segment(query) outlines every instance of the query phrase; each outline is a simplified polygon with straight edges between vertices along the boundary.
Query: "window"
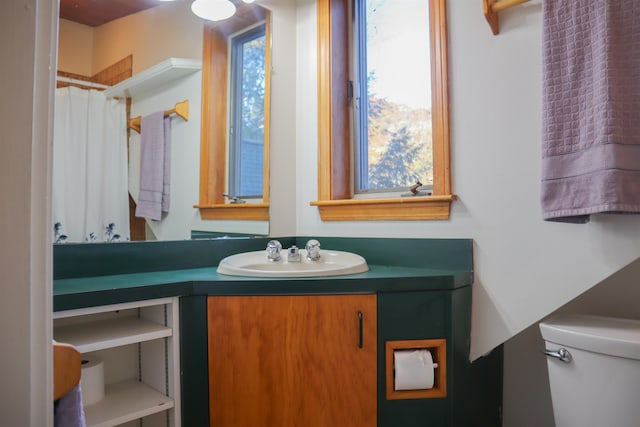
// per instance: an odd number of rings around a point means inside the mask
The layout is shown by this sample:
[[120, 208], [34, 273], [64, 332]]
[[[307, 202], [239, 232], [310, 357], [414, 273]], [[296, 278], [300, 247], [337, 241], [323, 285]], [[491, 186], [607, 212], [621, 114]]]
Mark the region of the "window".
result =
[[[269, 210], [269, 145], [270, 131], [269, 122], [270, 100], [270, 14], [268, 10], [254, 4], [241, 4], [233, 17], [227, 20], [205, 23], [203, 37], [201, 152], [200, 157], [200, 187], [198, 208], [202, 219], [211, 220], [268, 220]], [[229, 203], [224, 194], [253, 199], [246, 203]], [[252, 90], [248, 90], [248, 82], [252, 78], [255, 83]], [[256, 53], [261, 45], [262, 55]], [[228, 98], [242, 101], [233, 103]], [[225, 95], [235, 92], [231, 97]]]
[[[349, 9], [352, 0], [318, 0], [319, 128], [319, 178], [318, 201], [311, 203], [318, 207], [323, 220], [416, 220], [448, 218], [452, 199], [450, 184], [445, 0], [406, 0], [402, 2], [385, 2], [378, 0], [355, 0], [353, 10]], [[405, 191], [414, 179], [432, 185], [432, 196], [400, 197], [399, 193], [383, 198], [360, 198], [360, 194], [378, 191]], [[392, 38], [404, 45], [402, 49], [391, 47], [402, 54], [401, 58], [391, 59], [396, 54], [386, 53], [381, 63], [374, 58], [382, 48], [373, 46], [382, 40], [386, 43]], [[411, 56], [429, 58], [427, 65], [405, 65], [404, 72], [392, 71], [387, 74], [386, 66]], [[399, 90], [406, 88], [424, 96], [422, 102], [403, 100]], [[404, 7], [414, 3], [423, 4], [422, 12], [403, 13]], [[410, 78], [407, 66], [418, 72], [417, 77]], [[385, 19], [392, 19], [390, 27], [385, 24]], [[426, 82], [428, 87], [421, 89], [418, 85]], [[417, 16], [424, 23], [413, 22]], [[421, 35], [422, 26], [429, 28]]]
[[351, 73], [355, 91], [352, 103], [354, 122], [353, 126], [355, 183], [353, 192], [357, 194], [386, 191], [406, 191], [417, 181], [431, 188], [433, 180], [432, 176], [430, 67], [429, 58], [429, 0], [404, 0], [400, 2], [389, 2], [385, 0], [363, 0], [354, 3], [352, 32], [354, 65]]
[[231, 113], [229, 132], [230, 147], [229, 154], [229, 195], [245, 198], [261, 198], [263, 186], [264, 120], [265, 69], [265, 25], [263, 24], [231, 39], [231, 93], [230, 97]]

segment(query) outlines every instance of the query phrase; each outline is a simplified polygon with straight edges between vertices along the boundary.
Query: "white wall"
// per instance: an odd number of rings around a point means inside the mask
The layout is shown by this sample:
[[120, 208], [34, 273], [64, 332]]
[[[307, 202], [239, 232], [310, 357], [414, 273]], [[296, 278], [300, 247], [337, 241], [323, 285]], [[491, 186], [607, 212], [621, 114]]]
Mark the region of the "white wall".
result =
[[52, 115], [53, 76], [50, 71], [56, 66], [55, 48], [57, 27], [53, 18], [57, 13], [57, 3], [49, 0], [25, 0], [0, 3], [0, 58], [3, 58], [0, 88], [4, 101], [0, 106], [0, 196], [2, 203], [0, 210], [0, 234], [5, 244], [0, 259], [2, 299], [0, 303], [0, 339], [2, 346], [0, 357], [0, 383], [3, 389], [0, 405], [1, 422], [4, 426], [53, 426], [52, 412], [53, 408], [51, 330], [52, 278], [51, 247], [52, 239], [49, 179]]
[[[171, 147], [171, 169], [170, 208], [161, 221], [150, 221], [146, 223], [158, 240], [178, 240], [190, 238], [190, 225], [195, 219], [197, 212], [193, 207], [198, 201], [200, 136], [201, 82], [202, 75], [199, 71], [182, 78], [178, 79], [153, 91], [132, 98], [131, 117], [145, 116], [158, 111], [172, 109], [176, 102], [189, 100], [189, 121], [185, 121], [176, 116], [172, 116]], [[140, 176], [140, 134], [131, 130], [129, 142], [129, 190], [134, 201], [138, 200]]]
[[58, 70], [87, 76], [91, 76], [95, 74], [92, 67], [93, 47], [93, 39], [94, 31], [92, 27], [61, 19], [59, 22], [59, 31], [61, 42], [58, 47]]
[[298, 85], [296, 79], [300, 72], [296, 63], [298, 42], [296, 37], [297, 25], [295, 0], [263, 0], [260, 2], [272, 11], [273, 34], [271, 96], [270, 178], [270, 209], [269, 234], [273, 236], [293, 235], [296, 221], [296, 192], [300, 185], [300, 174], [309, 174], [313, 172], [301, 168], [296, 162], [296, 133], [298, 117], [296, 99]]
[[164, 2], [155, 7], [110, 22], [95, 28], [94, 37], [94, 47], [92, 61], [93, 72], [96, 73], [117, 61], [133, 53], [133, 74], [137, 74], [169, 57], [188, 58], [202, 58], [202, 37], [203, 21], [192, 13], [190, 9], [190, 2], [180, 2]]
[[[283, 164], [296, 163], [296, 226], [280, 224], [290, 234], [324, 236], [355, 236], [425, 238], [450, 238], [461, 237], [474, 239], [475, 282], [473, 288], [472, 339], [471, 359], [475, 359], [529, 326], [640, 256], [640, 218], [631, 216], [596, 216], [586, 226], [542, 222], [539, 203], [541, 127], [541, 5], [521, 6], [501, 13], [502, 33], [494, 37], [483, 16], [481, 2], [448, 1], [453, 190], [461, 199], [454, 203], [451, 220], [427, 222], [322, 222], [315, 207], [308, 205], [317, 196], [316, 19], [315, 3], [306, 0], [298, 1], [297, 60], [297, 107], [295, 152], [272, 159], [272, 170]], [[279, 221], [277, 212], [272, 217], [272, 226]]]
[[198, 59], [202, 57], [202, 41], [203, 21], [192, 13], [188, 2], [167, 2], [146, 10], [109, 22], [97, 27], [92, 27], [65, 20], [60, 20], [60, 43], [58, 51], [59, 61], [59, 70], [91, 76], [131, 54], [133, 55], [133, 74], [136, 74], [170, 57]]

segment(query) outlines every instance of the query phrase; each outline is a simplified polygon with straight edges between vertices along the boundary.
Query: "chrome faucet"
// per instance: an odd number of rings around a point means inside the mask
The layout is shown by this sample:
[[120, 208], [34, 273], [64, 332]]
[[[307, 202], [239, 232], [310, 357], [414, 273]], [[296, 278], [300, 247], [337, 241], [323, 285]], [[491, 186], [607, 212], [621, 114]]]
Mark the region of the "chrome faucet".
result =
[[307, 252], [307, 259], [311, 261], [318, 261], [320, 258], [320, 244], [318, 240], [312, 239], [306, 242], [305, 248]]
[[296, 245], [292, 245], [287, 251], [287, 260], [289, 263], [294, 262], [301, 262], [301, 256], [298, 248]]
[[282, 249], [282, 246], [280, 242], [276, 240], [270, 240], [267, 245], [266, 251], [267, 255], [267, 259], [270, 261], [280, 261], [281, 257], [280, 253]]

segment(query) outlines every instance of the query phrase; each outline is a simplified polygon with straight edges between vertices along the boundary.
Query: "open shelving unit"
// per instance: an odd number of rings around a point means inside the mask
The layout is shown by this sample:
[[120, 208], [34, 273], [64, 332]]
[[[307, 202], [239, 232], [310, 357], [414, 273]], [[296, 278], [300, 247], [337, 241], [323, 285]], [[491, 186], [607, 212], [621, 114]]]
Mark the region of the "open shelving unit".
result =
[[101, 358], [104, 364], [105, 395], [102, 400], [84, 407], [85, 416], [88, 427], [105, 427], [123, 425], [138, 425], [135, 420], [144, 420], [145, 427], [180, 427], [178, 321], [178, 298], [161, 299], [64, 311], [54, 313], [54, 337], [57, 341], [72, 344], [84, 356]]

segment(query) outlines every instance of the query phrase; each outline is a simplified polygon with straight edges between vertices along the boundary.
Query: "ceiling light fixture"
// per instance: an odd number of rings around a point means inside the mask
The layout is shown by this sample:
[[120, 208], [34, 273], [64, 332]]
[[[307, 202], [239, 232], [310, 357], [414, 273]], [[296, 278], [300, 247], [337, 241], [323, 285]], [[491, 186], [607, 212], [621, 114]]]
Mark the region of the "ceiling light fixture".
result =
[[232, 16], [236, 12], [236, 7], [230, 0], [196, 0], [192, 3], [191, 8], [193, 13], [201, 18], [212, 21], [217, 21], [226, 19]]

